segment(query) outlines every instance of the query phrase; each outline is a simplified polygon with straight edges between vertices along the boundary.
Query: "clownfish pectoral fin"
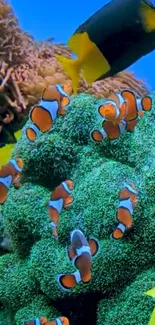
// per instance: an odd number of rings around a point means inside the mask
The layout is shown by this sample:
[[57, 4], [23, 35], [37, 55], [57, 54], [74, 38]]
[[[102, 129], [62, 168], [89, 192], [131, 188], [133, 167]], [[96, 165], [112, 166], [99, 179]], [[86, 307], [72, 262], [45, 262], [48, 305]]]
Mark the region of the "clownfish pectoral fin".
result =
[[67, 252], [67, 255], [69, 259], [69, 261], [71, 261], [76, 257], [76, 253], [72, 247], [73, 246], [70, 246], [66, 248]]
[[63, 205], [64, 209], [67, 209], [73, 202], [73, 197], [71, 196], [67, 197], [69, 198], [64, 199], [64, 207]]
[[[63, 97], [62, 102], [61, 100], [61, 104], [62, 108], [63, 108], [69, 105], [70, 104], [70, 100], [69, 97]], [[64, 112], [66, 112], [65, 109]]]
[[89, 241], [88, 241], [91, 251], [91, 255], [94, 256], [98, 253], [99, 249], [100, 248], [99, 243], [96, 239], [91, 237]]
[[62, 289], [65, 291], [67, 291], [71, 289], [76, 286], [77, 283], [76, 278], [74, 274], [74, 273], [72, 274], [61, 274], [57, 276], [57, 280], [59, 284], [59, 285], [61, 288]]
[[91, 140], [95, 141], [94, 142], [98, 143], [102, 142], [104, 138], [100, 130], [93, 130], [90, 134]]
[[65, 93], [69, 96], [71, 96], [73, 92], [73, 90], [70, 84], [68, 83], [66, 83], [62, 85], [62, 87]]

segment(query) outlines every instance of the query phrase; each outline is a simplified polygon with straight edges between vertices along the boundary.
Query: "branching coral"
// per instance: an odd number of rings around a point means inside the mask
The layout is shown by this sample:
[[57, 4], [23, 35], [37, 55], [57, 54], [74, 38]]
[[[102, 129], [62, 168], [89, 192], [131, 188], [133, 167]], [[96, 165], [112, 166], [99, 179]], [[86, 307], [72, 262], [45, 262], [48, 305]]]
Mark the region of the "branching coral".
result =
[[[55, 57], [56, 54], [61, 54], [67, 57], [72, 56], [70, 51], [64, 44], [55, 44], [50, 40], [41, 42], [37, 42], [29, 35], [23, 32], [20, 27], [12, 9], [7, 2], [0, 0], [0, 64], [1, 68], [0, 73], [0, 78], [1, 82], [0, 89], [0, 132], [9, 130], [8, 122], [12, 124], [15, 131], [21, 127], [20, 120], [25, 122], [24, 115], [28, 115], [30, 107], [38, 102], [41, 97], [43, 89], [52, 84], [58, 83], [62, 84], [66, 82], [72, 84], [68, 77], [64, 72], [60, 64]], [[108, 94], [110, 90], [118, 91], [127, 87], [134, 89], [139, 95], [147, 94], [149, 90], [144, 81], [139, 80], [130, 72], [121, 72], [115, 76], [99, 82], [95, 82], [91, 85], [88, 85], [81, 75], [81, 77], [78, 92], [83, 92], [94, 95], [98, 97], [104, 97]], [[9, 115], [17, 117], [13, 120]], [[4, 120], [3, 116], [7, 115], [7, 119]]]

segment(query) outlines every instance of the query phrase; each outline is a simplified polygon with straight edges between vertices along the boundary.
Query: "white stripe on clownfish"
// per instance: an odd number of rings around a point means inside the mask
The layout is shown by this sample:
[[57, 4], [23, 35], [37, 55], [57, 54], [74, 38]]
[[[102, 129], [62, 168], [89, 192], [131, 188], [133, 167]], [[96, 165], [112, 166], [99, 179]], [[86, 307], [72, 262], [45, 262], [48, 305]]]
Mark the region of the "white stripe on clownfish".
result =
[[39, 106], [40, 106], [47, 111], [48, 111], [51, 116], [53, 121], [56, 119], [59, 106], [58, 102], [55, 100], [53, 101], [41, 100], [39, 104]]
[[10, 189], [10, 187], [12, 183], [13, 178], [11, 177], [13, 176], [9, 175], [5, 177], [0, 177], [0, 184], [2, 184], [8, 189]]
[[57, 84], [55, 86], [60, 94], [64, 96], [64, 97], [68, 97], [69, 99], [69, 97], [65, 91], [63, 89], [61, 85]]
[[55, 322], [56, 320], [56, 325], [62, 325], [62, 321], [58, 318], [56, 318]]
[[48, 206], [49, 208], [53, 208], [57, 210], [58, 213], [60, 213], [62, 209], [63, 205], [63, 199], [61, 198], [57, 200], [52, 200], [52, 199], [49, 201]]
[[78, 270], [73, 273], [77, 283], [81, 282], [82, 278], [81, 277], [80, 271]]
[[137, 108], [138, 112], [143, 112], [143, 111], [141, 103], [141, 98], [138, 98], [136, 101], [137, 105]]
[[124, 183], [124, 186], [132, 193], [137, 195], [139, 193], [135, 190], [134, 190], [132, 186], [126, 183]]
[[28, 127], [26, 128], [28, 129], [32, 129], [36, 135], [37, 136], [38, 135], [40, 131], [38, 127], [36, 126], [38, 125], [32, 124]]
[[119, 93], [117, 93], [117, 97], [118, 97], [120, 102], [119, 105], [122, 106], [122, 105], [125, 101], [121, 94]]
[[35, 318], [35, 325], [41, 325], [40, 320], [38, 317], [36, 320]]
[[66, 182], [62, 182], [62, 185], [65, 191], [70, 194], [72, 193], [72, 190], [71, 190]]
[[76, 249], [77, 256], [83, 255], [82, 254], [87, 252], [87, 254], [88, 252], [91, 257], [91, 251], [89, 246], [83, 246], [80, 248]]
[[22, 172], [22, 168], [19, 167], [15, 159], [12, 159], [8, 162], [12, 164], [15, 169], [19, 172]]
[[123, 208], [128, 209], [131, 215], [133, 214], [133, 205], [130, 198], [127, 199], [118, 201], [120, 202], [119, 203], [118, 208]]
[[125, 232], [126, 228], [127, 227], [122, 224], [120, 222], [117, 227], [117, 229], [119, 229], [123, 234]]

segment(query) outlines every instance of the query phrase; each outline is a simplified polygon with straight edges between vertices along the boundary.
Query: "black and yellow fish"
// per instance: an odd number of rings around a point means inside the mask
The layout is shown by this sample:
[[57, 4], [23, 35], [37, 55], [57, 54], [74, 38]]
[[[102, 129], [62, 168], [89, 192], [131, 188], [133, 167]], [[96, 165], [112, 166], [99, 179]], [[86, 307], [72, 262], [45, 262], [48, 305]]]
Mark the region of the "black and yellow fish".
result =
[[77, 55], [77, 59], [69, 59], [59, 55], [57, 57], [61, 63], [65, 71], [72, 80], [72, 85], [74, 93], [76, 95], [81, 68], [83, 70], [85, 79], [89, 83], [109, 77], [127, 68], [139, 59], [155, 49], [155, 9], [148, 3], [143, 0], [112, 0], [105, 5], [81, 25], [78, 28], [69, 40], [68, 43], [69, 48]]

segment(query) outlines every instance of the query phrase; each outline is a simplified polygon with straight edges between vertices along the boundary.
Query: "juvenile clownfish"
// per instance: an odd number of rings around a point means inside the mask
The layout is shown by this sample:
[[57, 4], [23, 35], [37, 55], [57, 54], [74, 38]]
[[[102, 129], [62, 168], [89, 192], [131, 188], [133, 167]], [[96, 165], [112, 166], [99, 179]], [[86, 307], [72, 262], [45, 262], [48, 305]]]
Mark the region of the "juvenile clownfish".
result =
[[48, 203], [48, 209], [51, 221], [51, 226], [53, 234], [53, 236], [57, 238], [58, 237], [57, 228], [59, 219], [59, 215], [64, 207], [64, 209], [66, 209], [71, 205], [73, 201], [73, 197], [71, 195], [73, 188], [73, 183], [71, 180], [67, 180], [63, 182], [52, 192], [51, 197], [51, 198]]
[[6, 201], [8, 192], [12, 184], [15, 188], [21, 187], [20, 186], [20, 176], [22, 172], [23, 166], [23, 160], [20, 158], [16, 158], [18, 159], [11, 159], [6, 165], [1, 167], [0, 172], [0, 204], [2, 204]]
[[70, 324], [68, 318], [61, 316], [63, 317], [56, 318], [56, 319], [52, 321], [48, 321], [46, 317], [44, 317], [38, 318], [29, 322], [25, 322], [24, 325], [68, 325]]
[[119, 72], [125, 70], [135, 62], [155, 49], [155, 9], [143, 0], [115, 0], [107, 3], [99, 10], [90, 17], [81, 25], [77, 29], [68, 41], [68, 46], [78, 58], [74, 59], [70, 59], [57, 54], [57, 57], [62, 65], [64, 70], [72, 80], [72, 83], [74, 94], [76, 94], [80, 76], [80, 71], [83, 69], [84, 77], [89, 84], [97, 80], [101, 80], [114, 75]]
[[70, 100], [68, 95], [68, 91], [70, 94], [70, 90], [68, 85], [64, 85], [62, 88], [62, 86], [57, 84], [58, 85], [53, 85], [44, 90], [43, 94], [42, 95], [42, 99], [39, 104], [35, 106], [31, 109], [30, 114], [29, 116], [33, 124], [29, 127], [26, 130], [26, 135], [28, 139], [30, 142], [34, 142], [38, 135], [40, 131], [44, 133], [47, 132], [52, 129], [54, 120], [55, 120], [57, 116], [61, 115], [65, 115], [66, 111], [65, 108], [68, 104], [69, 106]]
[[138, 197], [138, 193], [136, 188], [134, 184], [130, 183], [129, 184], [125, 184], [122, 190], [120, 191], [119, 196], [119, 205], [117, 211], [116, 217], [119, 223], [115, 230], [113, 232], [111, 236], [114, 239], [118, 239], [122, 238], [126, 230], [131, 228], [133, 224], [132, 216], [134, 208], [135, 208], [137, 203]]
[[99, 249], [99, 244], [97, 240], [93, 238], [91, 238], [88, 242], [84, 234], [79, 230], [74, 230], [71, 234], [71, 245], [67, 250], [67, 254], [69, 258], [70, 261], [72, 261], [74, 266], [76, 267], [77, 271], [71, 274], [62, 274], [58, 275], [57, 280], [60, 286], [63, 290], [68, 290], [72, 288], [82, 281], [84, 283], [88, 283], [91, 279], [92, 257], [96, 255]]
[[101, 142], [106, 138], [110, 139], [108, 140], [113, 140], [117, 139], [120, 135], [121, 134], [126, 130], [126, 123], [123, 119], [122, 122], [120, 125], [114, 125], [112, 122], [104, 120], [102, 124], [102, 129], [98, 130], [93, 130], [90, 135], [92, 140], [95, 142]]

